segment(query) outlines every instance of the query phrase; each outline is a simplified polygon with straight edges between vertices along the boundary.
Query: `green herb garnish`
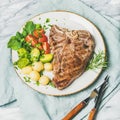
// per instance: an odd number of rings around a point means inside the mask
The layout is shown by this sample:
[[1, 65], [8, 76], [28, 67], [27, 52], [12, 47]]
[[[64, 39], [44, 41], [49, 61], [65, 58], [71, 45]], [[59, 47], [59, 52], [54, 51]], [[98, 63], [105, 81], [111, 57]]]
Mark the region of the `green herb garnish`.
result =
[[35, 29], [41, 29], [42, 28], [41, 24], [36, 24]]
[[53, 25], [49, 24], [47, 25], [50, 27]]
[[25, 26], [25, 29], [28, 34], [32, 34], [35, 29], [36, 25], [31, 21], [28, 21]]
[[36, 81], [36, 85], [39, 86], [40, 84], [40, 82], [38, 81]]
[[55, 87], [52, 81], [51, 81], [47, 84], [50, 86], [55, 88]]
[[23, 28], [22, 34], [25, 38], [26, 37], [28, 33], [27, 32], [25, 28]]
[[20, 41], [19, 42], [19, 38], [18, 40], [16, 36], [12, 36], [9, 41], [7, 45], [8, 48], [12, 48], [13, 50], [17, 50], [22, 47], [20, 46], [22, 45]]
[[24, 48], [29, 52], [32, 50], [31, 43], [25, 42], [25, 39], [22, 43], [22, 47]]
[[44, 55], [45, 51], [43, 50], [40, 51], [41, 55]]
[[29, 77], [24, 77], [25, 82], [31, 83], [29, 82], [31, 82]]
[[22, 47], [30, 50], [30, 45], [29, 45], [26, 43], [24, 38], [29, 34], [32, 34], [36, 27], [38, 28], [41, 26], [37, 24], [35, 24], [31, 21], [28, 21], [23, 29], [23, 32], [22, 33], [18, 32], [17, 31], [16, 36], [12, 36], [9, 41], [7, 45], [7, 47], [13, 49], [14, 50], [18, 50], [19, 48], [23, 48]]
[[102, 51], [98, 51], [98, 53], [95, 53], [93, 57], [90, 61], [87, 67], [87, 70], [93, 69], [92, 70], [103, 68], [105, 69], [107, 67], [108, 61], [107, 63], [107, 58], [105, 57], [105, 53]]
[[50, 18], [47, 18], [46, 21], [46, 23], [50, 22]]
[[43, 74], [43, 70], [41, 71], [40, 72], [40, 76], [44, 75]]
[[14, 68], [18, 70], [18, 68], [15, 64], [14, 67]]
[[47, 30], [49, 28], [44, 24], [42, 28], [45, 30]]

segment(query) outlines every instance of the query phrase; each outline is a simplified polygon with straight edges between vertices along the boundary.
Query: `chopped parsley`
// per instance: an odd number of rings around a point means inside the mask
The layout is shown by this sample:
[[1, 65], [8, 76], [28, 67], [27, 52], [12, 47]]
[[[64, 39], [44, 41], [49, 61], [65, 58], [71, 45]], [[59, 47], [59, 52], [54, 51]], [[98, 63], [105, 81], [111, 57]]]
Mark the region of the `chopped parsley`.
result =
[[24, 77], [25, 82], [31, 83], [29, 82], [31, 82], [29, 77]]
[[50, 22], [50, 18], [47, 18], [46, 21], [46, 23]]
[[15, 64], [14, 67], [17, 71], [18, 69], [18, 68]]
[[43, 70], [41, 71], [40, 72], [40, 76], [44, 75], [43, 74]]
[[36, 81], [36, 85], [39, 86], [40, 84], [40, 82], [38, 81]]
[[55, 88], [55, 87], [52, 81], [51, 81], [47, 84], [50, 86]]
[[53, 25], [49, 24], [47, 25], [50, 27]]
[[48, 28], [44, 23], [43, 28], [45, 30], [49, 29]]

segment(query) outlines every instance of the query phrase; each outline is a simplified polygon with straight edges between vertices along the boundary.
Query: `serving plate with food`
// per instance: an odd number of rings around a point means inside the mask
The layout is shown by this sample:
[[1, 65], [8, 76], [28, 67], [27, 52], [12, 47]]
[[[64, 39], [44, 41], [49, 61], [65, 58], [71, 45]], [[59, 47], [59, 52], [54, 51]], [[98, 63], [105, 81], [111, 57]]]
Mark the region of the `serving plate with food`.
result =
[[91, 85], [97, 78], [100, 74], [103, 68], [106, 67], [106, 62], [105, 58], [106, 54], [104, 41], [100, 33], [93, 23], [79, 15], [70, 12], [64, 11], [54, 11], [41, 14], [34, 17], [24, 24], [20, 30], [16, 35], [11, 37], [8, 43], [8, 48], [12, 48], [12, 60], [16, 71], [21, 80], [29, 86], [39, 92], [50, 95], [58, 96], [69, 95], [78, 92]]

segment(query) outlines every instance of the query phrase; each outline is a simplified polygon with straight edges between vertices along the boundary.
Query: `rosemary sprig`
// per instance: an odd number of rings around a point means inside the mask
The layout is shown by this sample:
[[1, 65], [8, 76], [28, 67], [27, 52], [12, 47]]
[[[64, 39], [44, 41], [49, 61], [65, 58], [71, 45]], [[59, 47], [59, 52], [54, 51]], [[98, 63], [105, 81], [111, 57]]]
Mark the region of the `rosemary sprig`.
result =
[[87, 70], [94, 70], [102, 68], [105, 69], [106, 68], [108, 63], [107, 60], [106, 56], [105, 55], [104, 51], [98, 51], [98, 53], [95, 53], [93, 57], [90, 61], [87, 67]]

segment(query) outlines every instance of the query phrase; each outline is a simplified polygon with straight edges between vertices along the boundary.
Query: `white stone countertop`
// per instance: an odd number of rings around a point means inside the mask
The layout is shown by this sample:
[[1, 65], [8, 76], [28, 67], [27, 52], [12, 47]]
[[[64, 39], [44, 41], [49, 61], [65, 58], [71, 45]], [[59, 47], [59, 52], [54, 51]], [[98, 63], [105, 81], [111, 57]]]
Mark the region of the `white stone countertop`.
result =
[[[32, 6], [32, 4], [34, 8], [40, 0], [0, 0], [0, 37], [3, 38], [7, 39], [13, 32], [13, 31], [17, 31], [21, 26], [20, 25], [24, 23], [24, 22], [29, 19], [26, 17], [33, 17], [30, 12], [31, 11], [29, 6]], [[82, 1], [89, 6], [98, 12], [100, 12], [103, 16], [110, 17], [119, 22], [120, 22], [120, 0], [80, 0]], [[120, 104], [119, 106], [120, 98], [120, 89], [107, 103], [99, 113], [97, 117], [97, 120], [120, 120]], [[19, 108], [20, 107], [6, 107], [4, 108], [0, 108], [0, 120], [22, 120], [21, 115]], [[38, 14], [40, 12], [38, 11], [33, 11], [34, 15]], [[11, 26], [13, 22], [17, 22], [14, 24], [16, 25], [15, 27]], [[3, 30], [2, 29], [4, 28], [7, 27], [7, 33]], [[10, 27], [13, 27], [11, 30]], [[28, 9], [25, 9], [26, 8]], [[22, 14], [24, 15], [21, 15]]]

